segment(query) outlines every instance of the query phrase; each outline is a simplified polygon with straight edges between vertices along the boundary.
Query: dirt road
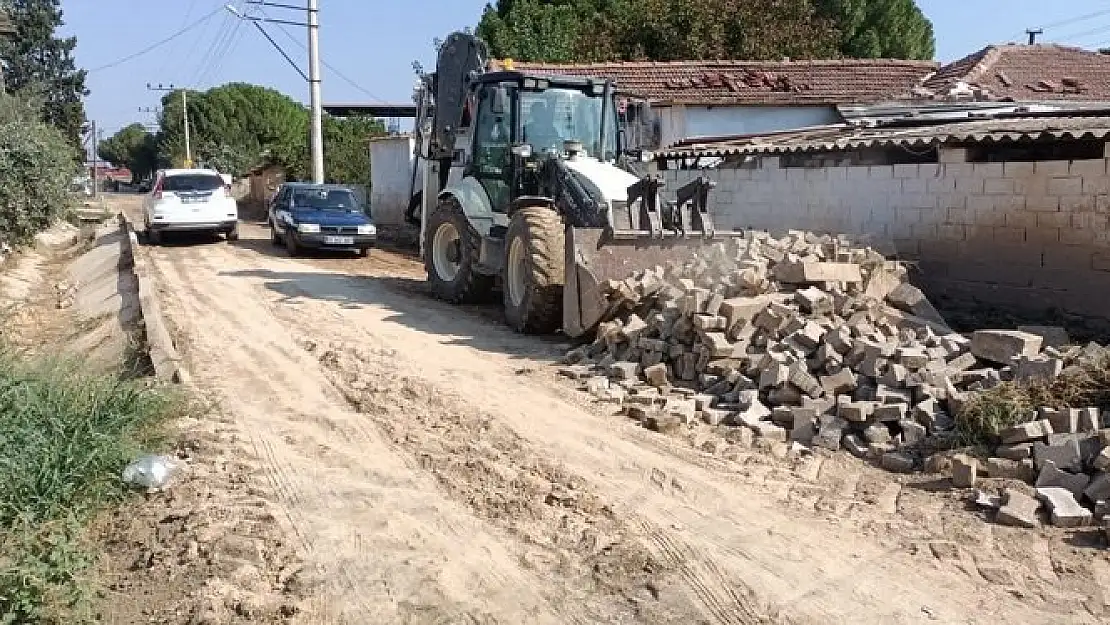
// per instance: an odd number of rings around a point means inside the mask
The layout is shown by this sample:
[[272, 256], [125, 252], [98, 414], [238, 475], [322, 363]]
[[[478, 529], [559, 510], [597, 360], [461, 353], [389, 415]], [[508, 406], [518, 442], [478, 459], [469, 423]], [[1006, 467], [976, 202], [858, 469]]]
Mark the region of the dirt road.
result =
[[704, 430], [676, 439], [646, 431], [588, 400], [552, 372], [559, 344], [513, 334], [496, 322], [496, 312], [465, 310], [440, 304], [423, 295], [421, 267], [403, 256], [377, 251], [368, 259], [291, 259], [268, 243], [265, 229], [245, 223], [239, 243], [193, 240], [145, 249], [157, 271], [158, 290], [195, 386], [220, 402], [245, 444], [245, 458], [305, 560], [315, 566], [319, 587], [299, 618], [306, 623], [700, 623], [740, 625], [759, 623], [1098, 623], [1110, 613], [1110, 561], [1083, 538], [988, 525], [940, 485], [900, 481], [843, 455], [785, 456], [785, 448], [752, 448]]

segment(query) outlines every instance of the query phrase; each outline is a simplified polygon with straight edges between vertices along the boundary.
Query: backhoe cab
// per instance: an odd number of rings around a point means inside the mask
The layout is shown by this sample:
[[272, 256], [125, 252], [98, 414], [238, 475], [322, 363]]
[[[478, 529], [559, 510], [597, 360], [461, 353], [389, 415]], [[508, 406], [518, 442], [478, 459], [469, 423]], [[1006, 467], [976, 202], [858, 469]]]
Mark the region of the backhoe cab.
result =
[[506, 320], [517, 332], [548, 333], [561, 329], [573, 337], [588, 333], [609, 313], [606, 281], [625, 279], [637, 271], [686, 256], [716, 236], [705, 205], [710, 183], [702, 178], [679, 190], [677, 202], [662, 202], [660, 179], [636, 175], [613, 83], [603, 79], [538, 75], [511, 70], [485, 72], [485, 45], [471, 35], [456, 33], [442, 46], [437, 70], [419, 94], [418, 141], [427, 164], [419, 197], [422, 253], [433, 293], [455, 304], [486, 301], [500, 281]]

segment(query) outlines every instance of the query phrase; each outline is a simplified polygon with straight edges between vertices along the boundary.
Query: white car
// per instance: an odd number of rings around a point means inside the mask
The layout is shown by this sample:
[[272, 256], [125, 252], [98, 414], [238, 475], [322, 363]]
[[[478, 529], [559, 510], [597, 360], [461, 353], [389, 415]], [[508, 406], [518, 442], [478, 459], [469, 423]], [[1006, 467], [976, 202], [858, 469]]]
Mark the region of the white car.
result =
[[230, 242], [238, 239], [238, 208], [236, 200], [231, 196], [231, 188], [219, 172], [209, 169], [168, 169], [158, 171], [151, 191], [144, 200], [144, 220], [148, 241], [153, 244], [160, 243], [164, 231], [206, 231], [223, 233]]

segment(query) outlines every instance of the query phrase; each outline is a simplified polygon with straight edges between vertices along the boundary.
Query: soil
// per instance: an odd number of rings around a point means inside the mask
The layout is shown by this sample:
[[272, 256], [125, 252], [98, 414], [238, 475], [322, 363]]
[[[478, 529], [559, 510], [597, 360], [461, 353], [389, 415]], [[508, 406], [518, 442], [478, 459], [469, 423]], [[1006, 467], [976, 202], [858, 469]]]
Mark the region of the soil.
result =
[[[239, 242], [187, 236], [139, 251], [149, 257], [163, 305], [195, 387], [213, 401], [224, 419], [209, 447], [233, 459], [227, 473], [203, 473], [197, 492], [231, 507], [248, 500], [272, 517], [257, 518], [234, 506], [239, 535], [273, 530], [286, 539], [308, 574], [295, 595], [264, 571], [284, 566], [285, 557], [255, 559], [244, 592], [272, 609], [262, 619], [291, 611], [290, 621], [306, 623], [694, 623], [746, 625], [760, 623], [1100, 623], [1110, 618], [1110, 558], [1093, 530], [1020, 530], [992, 524], [943, 478], [887, 474], [845, 454], [808, 453], [699, 426], [670, 437], [648, 431], [557, 377], [555, 363], [565, 346], [557, 340], [516, 335], [503, 326], [496, 308], [449, 307], [426, 296], [420, 262], [404, 254], [375, 249], [369, 259], [323, 255], [293, 259], [270, 245], [265, 228], [244, 222]], [[201, 568], [221, 584], [238, 578], [231, 569]], [[160, 569], [163, 581], [176, 570], [168, 549]], [[233, 591], [216, 603], [225, 614], [236, 605]], [[118, 204], [133, 210], [138, 204], [129, 197]]]

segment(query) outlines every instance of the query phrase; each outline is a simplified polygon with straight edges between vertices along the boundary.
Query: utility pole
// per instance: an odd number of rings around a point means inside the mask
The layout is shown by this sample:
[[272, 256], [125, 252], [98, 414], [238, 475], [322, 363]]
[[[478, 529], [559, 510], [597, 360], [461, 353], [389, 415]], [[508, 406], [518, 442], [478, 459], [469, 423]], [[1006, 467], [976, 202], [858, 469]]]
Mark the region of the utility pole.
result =
[[1026, 32], [1028, 36], [1028, 45], [1035, 45], [1037, 36], [1043, 34], [1043, 29], [1027, 29]]
[[319, 21], [318, 0], [307, 0], [308, 22], [309, 73], [310, 91], [311, 123], [311, 138], [313, 183], [320, 184], [324, 182], [324, 167], [322, 125], [321, 83], [320, 70], [319, 47]]
[[[182, 103], [182, 107], [185, 148], [186, 155], [185, 159], [184, 168], [193, 168], [193, 161], [191, 156], [190, 133], [190, 127], [187, 102], [187, 89], [181, 88]], [[152, 91], [171, 92], [176, 89], [172, 83], [165, 88], [160, 82], [156, 87], [147, 82], [147, 88]]]
[[93, 180], [93, 185], [92, 189], [94, 198], [99, 196], [99, 179], [98, 140], [99, 138], [96, 121], [92, 119], [91, 124], [91, 138], [92, 150], [93, 172], [92, 178]]

